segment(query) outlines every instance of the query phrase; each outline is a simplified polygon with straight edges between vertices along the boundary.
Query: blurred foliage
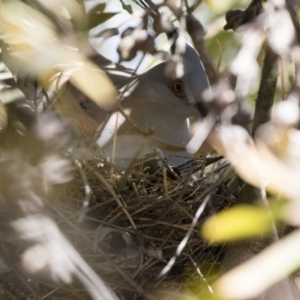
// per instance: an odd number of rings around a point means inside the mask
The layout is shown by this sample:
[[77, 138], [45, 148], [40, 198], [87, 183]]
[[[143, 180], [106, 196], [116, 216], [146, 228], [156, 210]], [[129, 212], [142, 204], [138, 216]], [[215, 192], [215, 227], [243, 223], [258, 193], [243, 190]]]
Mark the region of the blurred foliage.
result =
[[215, 14], [219, 15], [224, 14], [229, 10], [232, 8], [237, 6], [238, 5], [243, 7], [243, 3], [245, 5], [247, 5], [247, 2], [243, 1], [232, 0], [228, 1], [212, 0], [205, 0], [204, 2], [208, 5], [211, 11]]
[[202, 226], [202, 233], [204, 237], [212, 242], [219, 243], [225, 242], [229, 240], [232, 241], [250, 238], [253, 237], [265, 235], [271, 232], [274, 222], [280, 217], [275, 215], [267, 208], [263, 208], [247, 205], [238, 205], [227, 211], [225, 210], [211, 218]]
[[[103, 110], [109, 110], [117, 104], [118, 91], [112, 82], [90, 58], [98, 50], [111, 55], [119, 53], [124, 60], [130, 60], [129, 64], [133, 70], [141, 60], [133, 61], [137, 54], [142, 55], [146, 54], [157, 59], [170, 55], [156, 49], [156, 43], [161, 50], [168, 46], [166, 38], [159, 38], [160, 31], [170, 33], [166, 22], [154, 20], [154, 31], [151, 26], [153, 22], [147, 14], [150, 10], [141, 11], [135, 3], [127, 1], [107, 1], [55, 0], [9, 1], [1, 0], [0, 8], [1, 56], [2, 60], [0, 72], [0, 132], [8, 127], [23, 137], [27, 131], [26, 123], [11, 109], [12, 105], [30, 107], [32, 119], [38, 118], [40, 112], [54, 109], [80, 138], [89, 138], [97, 131], [97, 124], [83, 113], [79, 105], [74, 104], [72, 96], [67, 94], [64, 101], [59, 100], [51, 102], [52, 98], [71, 84]], [[216, 116], [220, 116], [220, 125], [210, 136], [210, 144], [230, 161], [240, 177], [250, 184], [276, 195], [282, 195], [291, 201], [281, 205], [280, 200], [272, 206], [259, 207], [252, 205], [242, 205], [227, 209], [209, 218], [202, 227], [202, 233], [205, 239], [217, 243], [263, 236], [272, 233], [276, 221], [280, 220], [292, 225], [299, 226], [299, 221], [290, 213], [286, 213], [289, 209], [299, 213], [299, 154], [299, 139], [297, 125], [292, 122], [293, 108], [282, 109], [286, 114], [281, 118], [275, 118], [258, 132], [256, 140], [252, 139], [249, 128], [245, 129], [233, 122], [233, 116], [242, 115], [241, 106], [249, 108], [252, 118], [264, 60], [267, 34], [261, 31], [262, 41], [256, 45], [259, 51], [254, 58], [259, 68], [259, 74], [254, 78], [257, 84], [255, 89], [250, 89], [235, 107], [231, 105], [237, 98], [230, 86], [230, 81], [227, 76], [233, 75], [232, 64], [248, 40], [245, 32], [224, 31], [226, 11], [237, 9], [247, 9], [249, 1], [205, 0], [194, 12], [206, 31], [204, 42], [213, 64], [217, 66], [222, 83], [226, 82], [226, 89], [218, 91], [219, 86], [213, 86], [209, 100], [209, 107], [214, 114], [212, 118], [215, 126]], [[278, 78], [274, 102], [286, 100], [293, 87], [296, 67], [292, 57], [278, 53]], [[182, 1], [165, 1], [168, 6], [167, 15], [175, 24], [180, 25], [180, 8], [176, 5]], [[188, 283], [197, 294], [197, 287], [207, 287], [205, 282], [198, 286], [192, 279]], [[240, 64], [241, 70], [250, 62], [246, 59]], [[180, 53], [175, 53], [176, 63], [180, 62]], [[113, 50], [109, 43], [116, 40], [116, 46]], [[92, 49], [89, 40], [97, 47], [96, 51]], [[288, 271], [297, 269], [298, 265], [288, 268]], [[185, 31], [185, 38], [192, 39]], [[202, 32], [198, 38], [202, 44]], [[194, 1], [186, 1], [192, 5]]]

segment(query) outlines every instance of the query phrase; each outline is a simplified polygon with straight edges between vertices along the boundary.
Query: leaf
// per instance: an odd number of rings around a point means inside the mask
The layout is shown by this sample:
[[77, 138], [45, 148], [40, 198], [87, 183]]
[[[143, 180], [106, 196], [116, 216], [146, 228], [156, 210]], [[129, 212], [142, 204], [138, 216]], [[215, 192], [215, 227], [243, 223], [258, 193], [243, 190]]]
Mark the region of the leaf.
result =
[[104, 2], [96, 5], [89, 10], [87, 14], [88, 26], [89, 29], [91, 29], [102, 23], [97, 24], [97, 20], [99, 19], [99, 15], [100, 15], [103, 13], [106, 6], [106, 3]]
[[202, 228], [202, 235], [208, 240], [218, 243], [223, 242], [229, 240], [238, 240], [244, 238], [248, 238], [266, 234], [271, 230], [274, 220], [270, 213], [267, 209], [263, 208], [256, 207], [248, 205], [240, 205], [221, 212], [215, 215], [209, 219], [205, 222]]
[[110, 12], [106, 13], [102, 12], [99, 11], [99, 12], [91, 14], [89, 12], [87, 17], [88, 19], [88, 28], [91, 29], [105, 22], [120, 12]]
[[223, 14], [234, 6], [238, 1], [236, 0], [231, 0], [227, 1], [221, 0], [205, 0], [204, 2], [207, 4], [211, 11], [217, 14]]
[[24, 99], [24, 94], [19, 90], [21, 89], [13, 88], [10, 88], [3, 90], [0, 92], [0, 96], [3, 103], [7, 105], [8, 104], [17, 101], [21, 99]]
[[114, 36], [118, 35], [119, 34], [119, 30], [116, 28], [107, 28], [109, 29], [105, 29], [98, 33], [92, 36], [95, 37], [100, 37], [104, 39]]
[[16, 1], [2, 3], [0, 13], [0, 30], [2, 34], [3, 43], [1, 43], [2, 57], [3, 61], [12, 73], [22, 72], [27, 72], [31, 74], [35, 74], [46, 70], [53, 67], [54, 64], [59, 58], [52, 56], [53, 51], [56, 54], [54, 50], [57, 43], [57, 37], [53, 23], [42, 14], [22, 2]]
[[113, 84], [106, 74], [102, 71], [95, 65], [84, 60], [80, 67], [78, 67], [72, 72], [70, 80], [73, 85], [81, 91], [88, 97], [92, 100], [101, 108], [105, 110], [110, 110], [116, 103], [118, 97], [117, 92]]
[[[233, 269], [224, 275], [216, 282], [215, 291], [227, 299], [255, 299], [267, 289], [286, 277], [299, 268], [300, 264], [300, 254], [299, 250], [300, 238], [300, 230], [298, 229], [274, 244], [273, 244], [243, 264]], [[285, 299], [292, 298], [283, 296], [281, 299]], [[271, 300], [275, 298], [267, 298]]]
[[65, 21], [71, 21], [72, 19], [72, 23], [76, 23], [79, 27], [84, 23], [83, 19], [84, 21], [86, 14], [85, 9], [83, 4], [82, 1], [70, 0], [56, 0], [52, 1], [44, 0], [37, 0], [39, 3], [49, 11], [55, 15], [57, 20], [58, 20], [63, 23], [61, 24], [62, 26]]
[[100, 3], [91, 8], [88, 13], [89, 15], [98, 14], [104, 12], [104, 11], [106, 7], [106, 3], [105, 2], [101, 2], [103, 3]]
[[250, 184], [259, 188], [266, 188], [270, 193], [279, 194], [287, 198], [296, 200], [299, 199], [300, 190], [299, 179], [300, 163], [295, 161], [292, 165], [281, 159], [267, 146], [263, 140], [257, 139], [255, 144], [246, 130], [239, 126], [233, 125], [223, 126], [223, 125], [216, 128], [211, 134], [209, 138], [209, 141], [213, 148], [229, 160], [237, 173], [243, 180]]
[[118, 13], [104, 13], [104, 11], [106, 7], [106, 3], [104, 2], [103, 2], [96, 5], [89, 10], [87, 14], [88, 24], [88, 28], [91, 29], [105, 22]]
[[121, 2], [122, 6], [122, 8], [128, 12], [130, 14], [132, 14], [133, 13], [132, 6], [128, 4], [127, 6], [122, 0], [118, 0]]

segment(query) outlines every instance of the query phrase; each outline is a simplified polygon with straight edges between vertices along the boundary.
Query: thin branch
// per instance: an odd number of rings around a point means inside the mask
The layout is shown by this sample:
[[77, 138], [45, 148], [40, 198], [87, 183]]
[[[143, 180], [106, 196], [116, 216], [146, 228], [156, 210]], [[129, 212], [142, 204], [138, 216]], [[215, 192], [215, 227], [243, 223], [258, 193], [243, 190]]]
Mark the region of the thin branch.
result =
[[174, 264], [175, 264], [176, 260], [181, 254], [191, 236], [196, 225], [206, 206], [206, 205], [210, 199], [211, 194], [206, 196], [206, 197], [199, 207], [189, 228], [184, 238], [177, 247], [176, 252], [169, 261], [168, 263], [159, 274], [158, 276], [161, 277], [163, 276], [170, 271]]
[[288, 11], [290, 14], [291, 19], [293, 23], [296, 33], [296, 39], [298, 44], [300, 44], [300, 26], [297, 14], [295, 10], [295, 5], [297, 4], [293, 3], [297, 1], [290, 0], [286, 0], [286, 7]]
[[87, 178], [86, 174], [83, 169], [82, 166], [81, 162], [79, 160], [75, 160], [75, 164], [76, 164], [79, 170], [82, 180], [84, 184], [85, 192], [85, 199], [83, 203], [83, 205], [79, 218], [78, 222], [82, 222], [85, 216], [90, 204], [90, 199], [92, 195], [92, 191]]
[[262, 76], [259, 89], [258, 94], [256, 101], [254, 118], [253, 123], [252, 134], [254, 135], [258, 127], [264, 123], [268, 122], [270, 119], [270, 111], [273, 105], [276, 87], [278, 75], [277, 64], [277, 56], [272, 50], [269, 46], [267, 46], [262, 72]]

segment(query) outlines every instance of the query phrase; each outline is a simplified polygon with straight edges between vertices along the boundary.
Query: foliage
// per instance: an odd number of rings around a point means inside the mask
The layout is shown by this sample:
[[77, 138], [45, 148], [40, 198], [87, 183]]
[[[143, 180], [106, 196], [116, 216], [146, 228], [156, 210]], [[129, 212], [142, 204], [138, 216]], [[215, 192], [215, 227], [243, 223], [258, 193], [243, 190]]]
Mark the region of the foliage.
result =
[[[299, 140], [299, 55], [300, 29], [295, 1], [288, 0], [266, 1], [162, 1], [89, 1], [1, 0], [0, 5], [1, 56], [0, 91], [0, 154], [1, 174], [0, 178], [2, 229], [7, 238], [0, 241], [2, 248], [13, 249], [13, 259], [7, 259], [9, 251], [2, 252], [1, 280], [5, 286], [5, 274], [12, 276], [12, 261], [20, 259], [24, 270], [34, 277], [40, 274], [58, 285], [54, 291], [35, 281], [35, 287], [25, 285], [35, 298], [74, 297], [75, 289], [68, 294], [54, 294], [61, 289], [58, 283], [71, 284], [75, 275], [86, 291], [76, 296], [109, 299], [131, 299], [138, 296], [149, 299], [175, 297], [182, 299], [228, 298], [233, 299], [254, 298], [298, 269], [300, 262], [297, 246], [299, 237]], [[221, 157], [212, 152], [178, 168], [172, 168], [165, 163], [158, 151], [154, 151], [164, 169], [155, 163], [145, 166], [135, 157], [128, 168], [123, 169], [96, 155], [97, 138], [108, 122], [99, 122], [84, 111], [84, 105], [91, 105], [96, 115], [100, 111], [117, 112], [131, 124], [131, 128], [147, 139], [153, 148], [176, 152], [183, 150], [152, 137], [153, 129], [138, 128], [122, 107], [122, 97], [139, 80], [135, 70], [152, 60], [166, 62], [165, 74], [170, 80], [183, 77], [183, 58], [185, 54], [185, 39], [190, 40], [200, 56], [212, 87], [202, 93], [203, 119], [193, 121], [193, 136], [185, 148], [197, 158], [199, 150], [209, 144]], [[223, 251], [220, 247], [208, 245], [199, 234], [201, 230], [204, 239], [218, 243], [252, 239], [255, 248], [242, 241], [244, 252], [235, 258], [234, 244]], [[236, 266], [248, 257], [248, 261], [211, 284], [230, 256]], [[14, 284], [14, 297], [6, 286], [3, 292], [7, 298], [21, 297], [23, 286]], [[114, 65], [96, 51], [117, 55], [121, 64]], [[200, 170], [198, 179], [193, 182], [190, 175]], [[216, 259], [215, 272], [207, 272]], [[176, 295], [172, 295], [175, 284], [180, 286]], [[109, 43], [113, 40], [118, 41], [114, 50]], [[270, 272], [272, 265], [281, 266]], [[221, 251], [225, 257], [223, 261], [219, 258]], [[241, 283], [241, 279], [247, 278], [247, 284]], [[121, 80], [116, 72], [124, 74]], [[293, 281], [290, 290], [296, 290]]]

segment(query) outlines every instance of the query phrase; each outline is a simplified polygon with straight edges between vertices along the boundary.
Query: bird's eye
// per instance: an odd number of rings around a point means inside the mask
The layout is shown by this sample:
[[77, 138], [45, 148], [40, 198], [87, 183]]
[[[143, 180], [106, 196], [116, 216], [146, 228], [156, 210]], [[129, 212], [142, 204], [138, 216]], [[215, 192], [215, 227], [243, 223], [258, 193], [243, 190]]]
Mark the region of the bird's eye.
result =
[[183, 82], [181, 80], [177, 79], [171, 83], [171, 88], [175, 95], [179, 97], [186, 97], [184, 86]]

